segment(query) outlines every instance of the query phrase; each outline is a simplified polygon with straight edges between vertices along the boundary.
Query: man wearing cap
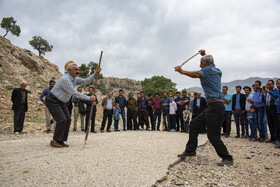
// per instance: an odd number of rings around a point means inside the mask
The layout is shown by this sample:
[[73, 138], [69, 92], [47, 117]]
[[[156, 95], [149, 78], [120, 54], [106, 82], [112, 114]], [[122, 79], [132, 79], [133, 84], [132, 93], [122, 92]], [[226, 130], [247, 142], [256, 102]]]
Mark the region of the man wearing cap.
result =
[[22, 81], [20, 85], [20, 88], [15, 88], [12, 93], [11, 99], [13, 103], [12, 110], [14, 110], [14, 133], [17, 134], [21, 133], [23, 129], [25, 115], [25, 111], [26, 113], [28, 109], [27, 100], [28, 91], [26, 89], [26, 82]]
[[200, 50], [199, 52], [202, 56], [200, 65], [201, 69], [200, 71], [186, 71], [182, 70], [181, 66], [175, 67], [175, 71], [179, 72], [181, 74], [188, 76], [192, 78], [199, 78], [206, 97], [207, 106], [204, 111], [191, 121], [190, 125], [189, 140], [186, 146], [185, 151], [177, 157], [184, 158], [191, 156], [195, 156], [198, 143], [198, 137], [199, 131], [207, 126], [207, 135], [210, 142], [213, 146], [217, 152], [218, 156], [222, 158], [222, 162], [218, 163], [219, 166], [228, 165], [233, 165], [233, 158], [228, 152], [227, 148], [224, 144], [221, 139], [221, 128], [223, 120], [225, 109], [222, 99], [223, 97], [221, 90], [221, 80], [222, 72], [215, 66], [213, 56], [205, 54], [205, 50]]
[[79, 69], [77, 64], [72, 61], [68, 61], [65, 66], [66, 73], [59, 79], [45, 100], [45, 104], [56, 122], [55, 132], [54, 133], [53, 140], [51, 140], [50, 145], [53, 147], [59, 147], [57, 148], [65, 147], [69, 147], [69, 145], [65, 144], [64, 141], [67, 141], [71, 120], [69, 112], [66, 106], [66, 104], [72, 96], [74, 96], [82, 100], [95, 101], [95, 96], [87, 96], [77, 91], [75, 88], [76, 85], [86, 85], [91, 83], [100, 72], [102, 68], [96, 68], [94, 74], [89, 76], [88, 78], [84, 79], [78, 77], [79, 73]]

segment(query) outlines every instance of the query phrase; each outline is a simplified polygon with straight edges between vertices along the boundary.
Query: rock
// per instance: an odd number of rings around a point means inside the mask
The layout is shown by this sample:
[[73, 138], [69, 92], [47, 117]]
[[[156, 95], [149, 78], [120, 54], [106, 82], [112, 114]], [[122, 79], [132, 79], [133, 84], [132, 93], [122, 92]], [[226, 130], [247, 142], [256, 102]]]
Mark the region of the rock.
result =
[[248, 154], [246, 152], [245, 157], [247, 159], [251, 159], [252, 157]]

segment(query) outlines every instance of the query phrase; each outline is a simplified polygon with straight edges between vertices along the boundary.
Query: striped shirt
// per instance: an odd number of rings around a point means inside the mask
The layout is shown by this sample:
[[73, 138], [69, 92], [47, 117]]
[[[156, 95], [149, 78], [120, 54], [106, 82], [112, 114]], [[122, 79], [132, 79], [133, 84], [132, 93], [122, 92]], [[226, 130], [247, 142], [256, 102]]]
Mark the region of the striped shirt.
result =
[[90, 97], [83, 94], [77, 91], [75, 88], [76, 85], [85, 85], [89, 84], [93, 81], [95, 77], [94, 74], [85, 79], [83, 79], [79, 77], [74, 78], [68, 73], [66, 73], [60, 78], [52, 89], [51, 92], [56, 98], [65, 103], [66, 103], [70, 100], [71, 96], [75, 96], [77, 98], [84, 100], [90, 100]]

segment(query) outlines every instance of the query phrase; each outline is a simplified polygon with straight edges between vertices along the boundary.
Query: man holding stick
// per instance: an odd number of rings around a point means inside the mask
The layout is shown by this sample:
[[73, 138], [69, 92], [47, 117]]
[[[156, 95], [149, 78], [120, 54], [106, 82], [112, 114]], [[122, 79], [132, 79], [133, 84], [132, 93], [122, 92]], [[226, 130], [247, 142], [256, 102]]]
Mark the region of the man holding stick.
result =
[[95, 96], [87, 96], [77, 91], [75, 88], [76, 85], [85, 85], [89, 84], [97, 77], [101, 70], [101, 68], [96, 68], [94, 74], [85, 79], [80, 78], [78, 77], [79, 73], [79, 69], [76, 63], [72, 61], [70, 61], [65, 64], [65, 70], [67, 71], [58, 81], [45, 100], [45, 104], [56, 122], [55, 132], [54, 133], [53, 140], [51, 140], [50, 145], [53, 147], [59, 147], [57, 148], [65, 147], [69, 147], [69, 145], [65, 144], [64, 141], [67, 141], [71, 120], [69, 112], [66, 106], [67, 101], [68, 102], [72, 95], [80, 99], [85, 100], [95, 101]]
[[175, 67], [175, 71], [179, 72], [181, 74], [188, 76], [192, 78], [200, 78], [201, 85], [205, 93], [207, 105], [206, 109], [195, 118], [191, 122], [190, 127], [189, 140], [186, 146], [185, 151], [177, 157], [184, 158], [188, 156], [195, 156], [198, 142], [198, 136], [200, 129], [207, 127], [207, 134], [208, 138], [215, 149], [218, 155], [218, 156], [222, 158], [222, 162], [218, 163], [219, 166], [228, 165], [233, 165], [233, 157], [229, 154], [227, 149], [220, 137], [220, 132], [224, 114], [225, 108], [222, 100], [223, 98], [221, 91], [221, 80], [222, 72], [215, 67], [214, 60], [212, 55], [206, 55], [205, 50], [201, 50], [198, 52], [202, 55], [200, 67], [203, 68], [199, 71], [186, 71], [182, 70], [181, 66]]

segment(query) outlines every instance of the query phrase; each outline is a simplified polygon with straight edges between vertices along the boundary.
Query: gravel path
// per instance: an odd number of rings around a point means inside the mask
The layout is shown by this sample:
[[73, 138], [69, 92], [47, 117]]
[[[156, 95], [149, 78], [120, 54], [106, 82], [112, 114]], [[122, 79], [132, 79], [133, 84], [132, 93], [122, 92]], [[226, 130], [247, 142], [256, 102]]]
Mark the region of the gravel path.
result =
[[[79, 132], [75, 133], [70, 133], [68, 143], [70, 148], [53, 148], [49, 146], [52, 135], [50, 134], [10, 136], [7, 141], [7, 138], [0, 140], [0, 186], [123, 186], [151, 186], [159, 179], [166, 175], [167, 167], [172, 163], [177, 160], [177, 154], [182, 152], [188, 139], [188, 135], [184, 133], [153, 132], [141, 131], [123, 132], [119, 132], [90, 134], [86, 148], [82, 149], [84, 138], [84, 133]], [[199, 145], [204, 144], [207, 140], [206, 135], [199, 135]]]

